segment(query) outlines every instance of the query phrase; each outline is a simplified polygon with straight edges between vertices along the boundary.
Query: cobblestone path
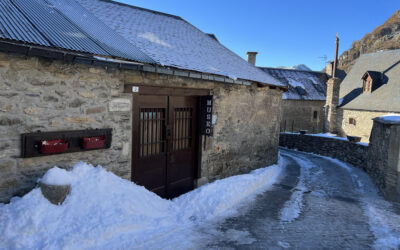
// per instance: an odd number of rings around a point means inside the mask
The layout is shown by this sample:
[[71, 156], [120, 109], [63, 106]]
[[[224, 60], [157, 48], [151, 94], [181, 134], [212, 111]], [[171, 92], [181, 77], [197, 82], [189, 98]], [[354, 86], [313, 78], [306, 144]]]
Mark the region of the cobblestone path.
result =
[[271, 189], [260, 195], [236, 216], [225, 220], [213, 226], [206, 226], [199, 229], [199, 234], [205, 235], [198, 244], [200, 249], [374, 249], [396, 249], [400, 241], [400, 225], [399, 206], [385, 201], [377, 193], [376, 189], [367, 175], [360, 170], [326, 158], [289, 150], [281, 150], [281, 155], [286, 164], [282, 179]]

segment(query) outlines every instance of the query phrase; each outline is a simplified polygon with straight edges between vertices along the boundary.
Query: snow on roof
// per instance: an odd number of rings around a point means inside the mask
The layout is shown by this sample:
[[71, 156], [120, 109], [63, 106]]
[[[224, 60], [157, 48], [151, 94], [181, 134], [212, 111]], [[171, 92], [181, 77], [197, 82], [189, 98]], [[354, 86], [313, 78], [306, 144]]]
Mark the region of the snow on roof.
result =
[[386, 114], [388, 115], [381, 116], [375, 119], [378, 121], [383, 122], [381, 123], [392, 124], [400, 124], [400, 114]]
[[283, 99], [296, 100], [315, 100], [326, 101], [326, 92], [328, 76], [324, 72], [309, 71], [290, 69], [274, 68], [264, 67], [260, 67], [263, 71], [268, 73], [277, 79], [284, 83], [286, 83], [289, 88], [287, 92], [283, 93]]
[[39, 187], [33, 190], [22, 198], [13, 198], [10, 204], [0, 204], [0, 223], [1, 227], [0, 242], [0, 249], [130, 249], [134, 248], [147, 249], [172, 248], [165, 241], [166, 237], [189, 245], [181, 248], [193, 249], [188, 238], [196, 234], [192, 233], [198, 229], [198, 224], [213, 219], [222, 218], [234, 214], [242, 204], [270, 188], [279, 177], [285, 162], [280, 160], [280, 164], [256, 170], [248, 174], [240, 175], [213, 182], [172, 200], [165, 200], [141, 186], [119, 177], [99, 166], [95, 167], [82, 162], [78, 163], [70, 171], [50, 170], [52, 176], [61, 179], [69, 179], [71, 186], [71, 191], [62, 205], [57, 206], [52, 204], [43, 197]]
[[159, 64], [176, 68], [220, 75], [258, 82], [278, 86], [285, 86], [284, 84], [256, 67], [248, 63], [243, 59], [225, 47], [216, 40], [181, 18], [174, 16], [140, 8], [128, 5], [105, 0], [78, 0], [76, 1], [92, 13], [105, 24], [153, 59]]

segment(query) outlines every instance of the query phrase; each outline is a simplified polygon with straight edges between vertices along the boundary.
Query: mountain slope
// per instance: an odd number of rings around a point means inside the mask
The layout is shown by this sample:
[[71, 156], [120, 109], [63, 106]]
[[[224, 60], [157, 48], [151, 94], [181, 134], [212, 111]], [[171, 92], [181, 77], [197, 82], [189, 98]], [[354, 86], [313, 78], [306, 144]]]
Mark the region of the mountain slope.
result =
[[348, 73], [352, 66], [359, 57], [362, 54], [374, 52], [382, 50], [400, 49], [400, 10], [398, 10], [386, 21], [381, 25], [375, 28], [372, 32], [367, 34], [360, 40], [354, 41], [350, 49], [342, 53], [339, 59], [339, 63], [338, 67], [342, 69]]

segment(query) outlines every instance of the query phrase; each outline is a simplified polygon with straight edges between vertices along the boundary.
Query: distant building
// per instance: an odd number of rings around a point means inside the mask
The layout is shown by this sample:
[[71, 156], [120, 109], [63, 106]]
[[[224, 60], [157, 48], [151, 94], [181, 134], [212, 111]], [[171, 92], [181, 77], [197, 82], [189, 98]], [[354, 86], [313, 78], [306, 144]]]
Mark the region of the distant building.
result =
[[395, 113], [400, 114], [400, 50], [390, 50], [361, 55], [354, 65], [349, 73], [340, 85], [338, 104], [337, 121], [338, 133], [343, 136], [349, 135], [362, 137], [363, 141], [368, 143], [373, 123], [372, 119], [386, 114]]
[[313, 133], [318, 133], [323, 131], [324, 123], [323, 125], [324, 117], [323, 108], [325, 104], [326, 96], [326, 83], [328, 79], [328, 75], [324, 72], [310, 71], [291, 69], [259, 67], [265, 72], [284, 83], [289, 87], [288, 91], [283, 94], [281, 117], [281, 131], [292, 131], [307, 130]]
[[[257, 67], [266, 73], [272, 76], [288, 87], [288, 91], [283, 93], [280, 124], [281, 131], [293, 131], [306, 130], [312, 133], [318, 133], [323, 131], [324, 125], [324, 113], [323, 108], [325, 104], [326, 96], [326, 83], [330, 76], [324, 72], [312, 71], [306, 66], [302, 64], [289, 68], [281, 67], [277, 68], [265, 67]], [[250, 64], [255, 65], [257, 52], [247, 52], [247, 60]]]

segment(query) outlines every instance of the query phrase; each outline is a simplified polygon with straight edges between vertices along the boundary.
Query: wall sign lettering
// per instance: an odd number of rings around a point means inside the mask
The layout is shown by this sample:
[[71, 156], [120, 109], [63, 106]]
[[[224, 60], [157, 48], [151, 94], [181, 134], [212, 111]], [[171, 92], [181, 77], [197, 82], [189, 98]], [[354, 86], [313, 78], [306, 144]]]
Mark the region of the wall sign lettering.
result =
[[212, 114], [213, 100], [213, 96], [202, 96], [201, 99], [200, 119], [200, 134], [210, 136], [212, 136]]

